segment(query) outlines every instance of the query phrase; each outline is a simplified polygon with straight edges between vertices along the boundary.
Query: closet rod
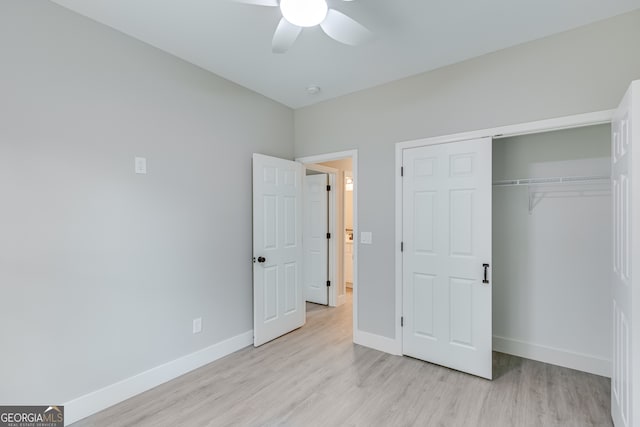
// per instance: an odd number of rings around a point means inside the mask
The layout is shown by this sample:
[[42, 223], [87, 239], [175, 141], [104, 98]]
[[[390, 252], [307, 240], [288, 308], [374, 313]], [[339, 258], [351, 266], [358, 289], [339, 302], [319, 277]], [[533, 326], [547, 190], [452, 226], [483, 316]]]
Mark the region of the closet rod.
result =
[[565, 176], [563, 177], [533, 178], [529, 178], [497, 181], [493, 182], [493, 186], [523, 186], [538, 185], [561, 184], [591, 184], [595, 181], [610, 181], [610, 176]]

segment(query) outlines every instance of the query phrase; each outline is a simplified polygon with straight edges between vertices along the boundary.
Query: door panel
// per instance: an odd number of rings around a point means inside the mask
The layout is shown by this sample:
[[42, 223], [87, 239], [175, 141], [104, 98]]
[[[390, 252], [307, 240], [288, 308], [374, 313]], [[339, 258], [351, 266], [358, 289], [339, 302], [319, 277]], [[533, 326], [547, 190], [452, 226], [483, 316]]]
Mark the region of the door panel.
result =
[[492, 376], [491, 286], [483, 283], [483, 263], [491, 264], [491, 138], [406, 149], [403, 153], [403, 247], [403, 354], [488, 378]]
[[475, 281], [466, 279], [450, 278], [449, 288], [450, 292], [450, 306], [449, 310], [450, 316], [450, 339], [452, 344], [462, 345], [470, 347], [473, 347], [472, 308], [472, 287]]
[[415, 273], [413, 277], [413, 304], [411, 309], [415, 316], [413, 320], [413, 333], [425, 338], [435, 339], [434, 332], [434, 325], [435, 301], [434, 294], [435, 280], [436, 276], [424, 274]]
[[286, 160], [255, 154], [253, 158], [253, 245], [254, 335], [254, 345], [258, 346], [302, 326], [305, 320], [305, 309], [302, 290], [302, 217], [302, 179], [303, 167], [298, 163]]
[[632, 223], [633, 215], [640, 211], [640, 181], [637, 174], [640, 169], [640, 156], [638, 152], [640, 133], [640, 82], [634, 82], [627, 92], [614, 116], [612, 123], [612, 180], [613, 202], [613, 270], [612, 286], [613, 302], [613, 359], [611, 405], [612, 417], [615, 425], [627, 427], [637, 425], [640, 421], [640, 341], [638, 334], [640, 330], [640, 298], [637, 279], [632, 278], [633, 270], [640, 268], [637, 254], [634, 259], [633, 255], [640, 252], [640, 233], [638, 229], [640, 224]]
[[292, 262], [285, 265], [285, 286], [286, 290], [285, 295], [286, 295], [285, 314], [295, 313], [299, 309], [298, 284], [299, 286], [298, 275], [298, 262]]
[[415, 253], [432, 254], [435, 247], [435, 218], [437, 193], [433, 191], [416, 192], [414, 196], [415, 209], [414, 218], [414, 231]]
[[303, 287], [306, 301], [327, 305], [329, 301], [327, 284], [328, 276], [328, 241], [327, 237], [328, 227], [328, 194], [327, 190], [328, 174], [317, 174], [304, 176], [304, 187], [305, 191], [304, 200], [304, 266], [305, 270]]
[[450, 205], [449, 211], [451, 216], [449, 237], [450, 239], [450, 254], [453, 256], [473, 256], [472, 240], [473, 232], [472, 233], [473, 221], [473, 194], [475, 190], [461, 189], [463, 190], [452, 190], [449, 195]]

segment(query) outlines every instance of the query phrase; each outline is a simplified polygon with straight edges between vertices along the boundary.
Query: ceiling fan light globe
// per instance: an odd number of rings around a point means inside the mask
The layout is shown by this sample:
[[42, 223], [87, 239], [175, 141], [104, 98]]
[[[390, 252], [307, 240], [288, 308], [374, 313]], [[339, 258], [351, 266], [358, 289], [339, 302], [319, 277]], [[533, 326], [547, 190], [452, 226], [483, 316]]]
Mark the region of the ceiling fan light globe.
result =
[[292, 24], [301, 27], [312, 27], [318, 25], [323, 22], [326, 17], [328, 10], [326, 0], [280, 0], [280, 7], [283, 17]]

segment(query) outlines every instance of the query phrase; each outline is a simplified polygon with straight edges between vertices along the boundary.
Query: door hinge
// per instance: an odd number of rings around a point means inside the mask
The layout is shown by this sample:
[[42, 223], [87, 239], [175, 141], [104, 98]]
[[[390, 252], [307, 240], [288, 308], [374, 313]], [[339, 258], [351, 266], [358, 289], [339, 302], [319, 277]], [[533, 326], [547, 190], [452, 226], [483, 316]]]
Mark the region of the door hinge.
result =
[[327, 185], [326, 188], [328, 192], [331, 191], [331, 185]]
[[404, 175], [404, 169], [405, 168], [401, 167], [401, 177], [405, 176]]
[[401, 327], [405, 326], [404, 325], [404, 318], [402, 315], [401, 320]]
[[329, 281], [326, 282], [327, 287], [330, 287], [331, 286], [331, 282]]
[[401, 242], [401, 252], [403, 252], [403, 242]]
[[327, 239], [330, 239], [331, 237], [331, 233], [327, 233], [326, 235]]

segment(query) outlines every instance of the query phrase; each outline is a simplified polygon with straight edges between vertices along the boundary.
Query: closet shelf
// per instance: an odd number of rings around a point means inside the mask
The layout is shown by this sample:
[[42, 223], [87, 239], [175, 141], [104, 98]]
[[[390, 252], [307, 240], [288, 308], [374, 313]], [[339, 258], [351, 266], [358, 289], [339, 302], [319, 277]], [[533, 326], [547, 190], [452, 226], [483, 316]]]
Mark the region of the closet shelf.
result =
[[533, 186], [557, 184], [593, 184], [606, 183], [610, 182], [610, 176], [565, 176], [563, 177], [531, 178], [510, 180], [494, 181], [492, 185], [498, 187], [511, 186]]
[[[536, 206], [540, 203], [542, 199], [549, 197], [580, 197], [599, 196], [610, 192], [610, 176], [565, 176], [563, 177], [531, 178], [510, 180], [496, 181], [492, 183], [494, 187], [522, 186], [527, 188], [529, 203], [528, 209], [530, 215]], [[590, 187], [584, 187], [578, 191], [572, 186], [576, 185], [583, 185], [590, 184]], [[558, 186], [565, 184], [570, 189], [559, 189]], [[551, 186], [550, 188], [542, 189], [546, 185]]]

